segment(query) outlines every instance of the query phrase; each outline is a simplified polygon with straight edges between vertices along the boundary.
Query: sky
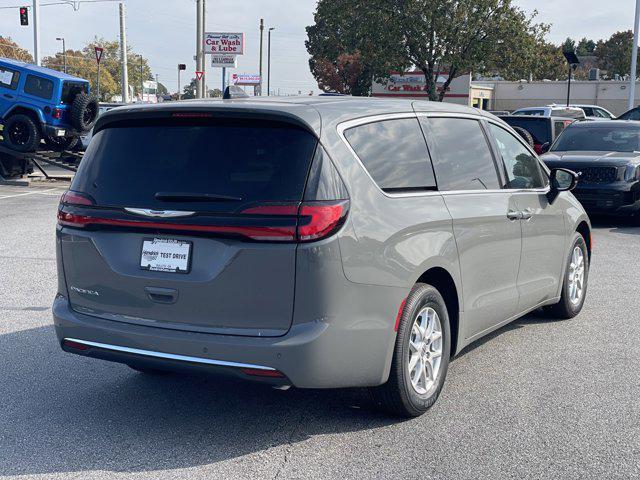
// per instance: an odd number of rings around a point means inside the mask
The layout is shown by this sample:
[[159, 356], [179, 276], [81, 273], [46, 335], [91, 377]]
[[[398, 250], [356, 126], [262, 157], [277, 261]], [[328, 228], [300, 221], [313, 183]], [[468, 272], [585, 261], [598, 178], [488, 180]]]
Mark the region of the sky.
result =
[[[245, 32], [246, 54], [239, 57], [237, 73], [257, 73], [259, 57], [259, 20], [264, 17], [266, 28], [272, 27], [271, 88], [283, 94], [318, 93], [319, 89], [308, 68], [308, 56], [304, 44], [306, 38], [305, 27], [312, 24], [316, 0], [206, 0], [206, 31]], [[129, 46], [149, 59], [152, 70], [172, 92], [177, 89], [177, 63], [187, 63], [187, 71], [183, 73], [182, 84], [195, 74], [195, 0], [125, 0], [127, 8], [127, 33]], [[537, 21], [553, 24], [548, 39], [557, 44], [569, 36], [578, 39], [586, 36], [595, 40], [608, 37], [616, 31], [632, 29], [635, 0], [514, 0], [515, 4], [529, 12], [538, 11]], [[41, 0], [41, 44], [42, 56], [50, 55], [61, 49], [60, 42], [55, 41], [55, 37], [65, 37], [67, 48], [79, 49], [96, 36], [114, 40], [119, 37], [118, 1], [101, 1], [91, 0], [81, 3], [77, 11], [70, 5], [44, 5], [48, 3], [62, 3], [64, 0]], [[0, 31], [0, 35], [9, 37], [28, 50], [33, 51], [33, 28], [19, 26], [18, 6], [30, 4], [32, 0], [0, 0]], [[210, 88], [220, 88], [221, 78], [220, 69], [208, 66], [207, 71], [207, 82]], [[266, 33], [265, 29], [264, 72], [266, 76]], [[16, 6], [10, 9], [1, 8], [6, 6]]]

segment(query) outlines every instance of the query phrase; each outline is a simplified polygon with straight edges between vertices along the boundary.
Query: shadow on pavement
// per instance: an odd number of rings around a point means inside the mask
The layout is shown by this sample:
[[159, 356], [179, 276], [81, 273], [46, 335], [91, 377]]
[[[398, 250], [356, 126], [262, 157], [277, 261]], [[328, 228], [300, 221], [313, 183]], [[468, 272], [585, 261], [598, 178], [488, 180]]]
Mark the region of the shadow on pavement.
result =
[[0, 391], [0, 476], [24, 474], [46, 474], [100, 470], [120, 472], [136, 472], [193, 467], [237, 457], [284, 444], [296, 443], [315, 435], [379, 428], [399, 421], [372, 412], [362, 392], [357, 390], [323, 391], [297, 390], [277, 391], [263, 385], [226, 379], [185, 377], [176, 374], [151, 376], [135, 372], [125, 366], [71, 355], [60, 351], [52, 326], [0, 335], [0, 373], [7, 388]]
[[623, 217], [601, 216], [595, 215], [590, 217], [593, 228], [609, 228], [612, 232], [625, 234], [640, 235], [640, 216], [630, 217]]

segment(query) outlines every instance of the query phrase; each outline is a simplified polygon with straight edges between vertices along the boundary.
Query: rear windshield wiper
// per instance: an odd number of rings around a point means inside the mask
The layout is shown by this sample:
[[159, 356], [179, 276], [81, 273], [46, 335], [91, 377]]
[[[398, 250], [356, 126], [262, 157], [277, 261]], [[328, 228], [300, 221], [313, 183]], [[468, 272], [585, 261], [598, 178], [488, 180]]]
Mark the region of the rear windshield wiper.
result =
[[203, 202], [236, 201], [242, 201], [241, 197], [223, 195], [206, 193], [192, 193], [170, 192], [157, 192], [154, 196], [156, 200], [167, 202]]

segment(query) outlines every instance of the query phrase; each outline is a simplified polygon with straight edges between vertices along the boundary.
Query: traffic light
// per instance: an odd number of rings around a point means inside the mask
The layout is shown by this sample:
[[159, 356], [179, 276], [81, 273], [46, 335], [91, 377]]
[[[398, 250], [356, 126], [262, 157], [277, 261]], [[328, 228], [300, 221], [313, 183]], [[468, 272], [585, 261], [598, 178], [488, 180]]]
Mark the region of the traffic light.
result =
[[28, 18], [28, 7], [24, 6], [19, 8], [20, 18], [20, 24], [23, 26], [28, 26], [29, 23]]

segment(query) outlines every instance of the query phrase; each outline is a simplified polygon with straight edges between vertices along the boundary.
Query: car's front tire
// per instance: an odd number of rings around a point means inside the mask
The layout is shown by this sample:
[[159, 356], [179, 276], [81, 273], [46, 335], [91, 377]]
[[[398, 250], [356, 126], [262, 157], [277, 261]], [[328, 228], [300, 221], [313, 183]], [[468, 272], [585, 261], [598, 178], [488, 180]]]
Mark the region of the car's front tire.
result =
[[588, 281], [589, 267], [589, 258], [587, 246], [584, 238], [581, 234], [576, 232], [573, 238], [564, 274], [561, 298], [558, 303], [545, 308], [548, 313], [555, 318], [568, 319], [575, 317], [582, 309], [586, 297]]
[[450, 357], [451, 339], [448, 313], [444, 299], [435, 287], [418, 282], [412, 289], [406, 300], [400, 319], [389, 379], [384, 385], [370, 389], [373, 401], [381, 409], [395, 415], [406, 417], [416, 417], [426, 412], [436, 401], [442, 389], [446, 376]]

